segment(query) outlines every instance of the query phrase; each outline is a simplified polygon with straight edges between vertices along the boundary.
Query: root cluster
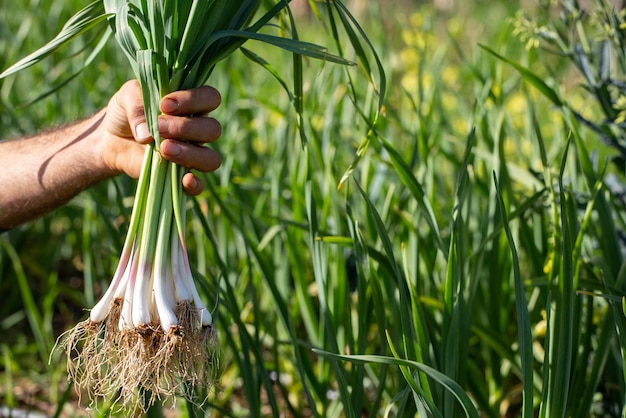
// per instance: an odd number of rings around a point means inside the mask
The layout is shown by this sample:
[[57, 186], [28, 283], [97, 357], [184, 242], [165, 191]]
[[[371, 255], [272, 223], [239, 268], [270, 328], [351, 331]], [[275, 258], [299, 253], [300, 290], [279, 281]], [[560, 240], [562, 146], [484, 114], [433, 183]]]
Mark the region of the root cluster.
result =
[[112, 300], [109, 313], [104, 321], [97, 323], [89, 319], [81, 322], [63, 336], [61, 344], [67, 355], [69, 375], [79, 390], [84, 391], [93, 403], [103, 398], [124, 410], [144, 412], [158, 399], [166, 403], [175, 401], [175, 396], [182, 396], [191, 401], [201, 403], [205, 399], [197, 399], [197, 388], [211, 389], [216, 379], [218, 342], [213, 325], [202, 325], [199, 313], [192, 302], [185, 301], [176, 306], [178, 324], [165, 331], [159, 323], [125, 327], [121, 325], [122, 299]]

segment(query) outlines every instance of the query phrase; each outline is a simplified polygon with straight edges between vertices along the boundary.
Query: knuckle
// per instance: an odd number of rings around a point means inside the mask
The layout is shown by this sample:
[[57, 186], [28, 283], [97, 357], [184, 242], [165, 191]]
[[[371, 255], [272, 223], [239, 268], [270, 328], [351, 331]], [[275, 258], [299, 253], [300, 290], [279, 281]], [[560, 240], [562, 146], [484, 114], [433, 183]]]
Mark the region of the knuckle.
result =
[[173, 138], [180, 139], [184, 133], [184, 128], [185, 118], [167, 118], [167, 130], [166, 134]]

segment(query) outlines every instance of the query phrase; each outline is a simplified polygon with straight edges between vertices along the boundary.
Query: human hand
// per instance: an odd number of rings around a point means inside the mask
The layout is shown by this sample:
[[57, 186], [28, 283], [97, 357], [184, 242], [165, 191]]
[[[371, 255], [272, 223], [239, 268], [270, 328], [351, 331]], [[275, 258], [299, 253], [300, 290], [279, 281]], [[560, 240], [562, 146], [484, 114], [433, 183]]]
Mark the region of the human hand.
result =
[[[202, 145], [216, 141], [221, 133], [221, 124], [207, 114], [219, 106], [221, 99], [218, 91], [211, 87], [205, 86], [199, 88], [174, 92], [167, 95], [160, 102], [159, 133], [162, 138], [160, 153], [164, 158], [185, 167], [203, 172], [212, 172], [220, 166], [221, 158], [217, 152]], [[134, 79], [124, 84], [110, 100], [101, 126], [104, 134], [100, 154], [104, 163], [111, 169], [114, 174], [125, 173], [135, 178], [139, 176], [144, 155], [145, 145], [153, 141], [147, 129], [140, 86]], [[190, 171], [183, 178], [183, 188], [188, 195], [197, 195], [203, 190], [203, 183]]]

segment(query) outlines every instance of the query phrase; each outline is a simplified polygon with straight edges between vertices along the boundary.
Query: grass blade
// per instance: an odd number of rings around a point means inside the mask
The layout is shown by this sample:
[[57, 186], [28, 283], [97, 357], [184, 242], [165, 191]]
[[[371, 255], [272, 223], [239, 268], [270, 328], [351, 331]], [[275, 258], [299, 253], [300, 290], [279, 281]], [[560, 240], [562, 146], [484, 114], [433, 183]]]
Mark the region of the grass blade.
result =
[[448, 250], [443, 242], [433, 209], [422, 186], [412, 172], [409, 166], [398, 151], [388, 141], [381, 137], [380, 139], [383, 146], [388, 153], [390, 160], [403, 184], [408, 188], [424, 212], [425, 219], [430, 227], [439, 250], [447, 257]]
[[509, 226], [509, 222], [502, 195], [495, 173], [493, 173], [493, 178], [496, 189], [496, 193], [498, 201], [498, 206], [502, 220], [502, 224], [512, 253], [516, 309], [517, 315], [522, 377], [522, 418], [534, 418], [534, 406], [533, 399], [534, 397], [533, 368], [532, 333], [531, 326], [523, 282], [521, 276], [519, 259], [513, 235]]
[[450, 391], [461, 405], [467, 417], [472, 418], [479, 418], [479, 414], [469, 397], [458, 384], [447, 376], [433, 368], [417, 362], [399, 358], [375, 355], [341, 355], [314, 349], [313, 351], [317, 354], [324, 357], [340, 361], [344, 361], [356, 363], [373, 363], [408, 367], [423, 372], [435, 381], [443, 386], [446, 390]]
[[23, 58], [0, 74], [0, 79], [25, 69], [37, 63], [74, 39], [100, 23], [106, 20], [110, 15], [104, 13], [103, 5], [101, 1], [95, 1], [77, 13], [69, 20], [58, 34], [48, 43], [36, 51]]
[[506, 63], [512, 66], [521, 74], [524, 79], [537, 89], [556, 106], [562, 107], [564, 104], [557, 93], [550, 87], [538, 76], [527, 68], [518, 63], [499, 54], [490, 48], [484, 45], [480, 45], [481, 48]]
[[319, 45], [308, 42], [271, 35], [243, 30], [222, 30], [214, 33], [207, 42], [210, 45], [221, 39], [228, 38], [240, 38], [243, 40], [253, 40], [260, 41], [293, 53], [313, 58], [344, 65], [355, 65], [354, 62], [337, 55], [328, 53], [327, 49]]
[[49, 356], [49, 351], [52, 345], [48, 339], [49, 335], [45, 333], [45, 328], [41, 312], [36, 303], [29, 285], [28, 281], [18, 254], [12, 244], [4, 237], [0, 237], [0, 245], [4, 250], [12, 264], [13, 269], [16, 275], [17, 282], [24, 305], [24, 309], [32, 332], [37, 343], [37, 348], [42, 360], [47, 361]]

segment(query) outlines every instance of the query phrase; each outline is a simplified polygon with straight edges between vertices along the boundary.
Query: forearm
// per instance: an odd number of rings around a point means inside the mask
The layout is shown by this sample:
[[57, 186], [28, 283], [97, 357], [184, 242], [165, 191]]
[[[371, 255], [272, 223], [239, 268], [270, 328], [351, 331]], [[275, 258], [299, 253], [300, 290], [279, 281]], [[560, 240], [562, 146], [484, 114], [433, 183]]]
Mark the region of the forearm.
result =
[[104, 115], [104, 110], [92, 117], [56, 130], [36, 135], [32, 137], [0, 143], [0, 209], [0, 229], [11, 228], [45, 213], [63, 204], [84, 189], [105, 178], [112, 176], [113, 172], [97, 158], [98, 147], [97, 128], [102, 122]]

